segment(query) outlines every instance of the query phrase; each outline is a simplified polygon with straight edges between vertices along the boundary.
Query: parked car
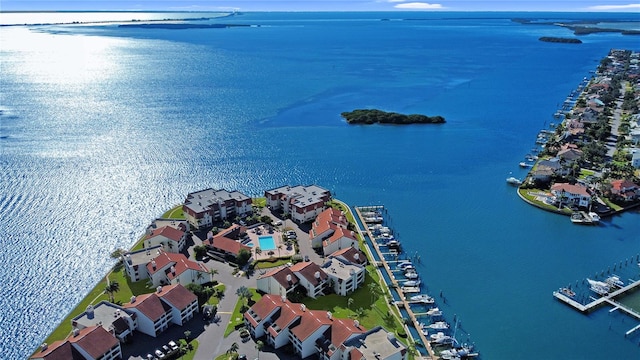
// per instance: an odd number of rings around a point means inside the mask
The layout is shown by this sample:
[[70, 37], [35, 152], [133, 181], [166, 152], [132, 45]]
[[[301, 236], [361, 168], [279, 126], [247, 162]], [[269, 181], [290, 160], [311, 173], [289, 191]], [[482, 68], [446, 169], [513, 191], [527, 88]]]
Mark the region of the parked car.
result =
[[157, 349], [156, 348], [155, 353], [156, 357], [160, 359], [164, 359], [165, 355], [161, 350]]
[[171, 349], [174, 350], [174, 351], [179, 349], [179, 347], [172, 339], [168, 344]]

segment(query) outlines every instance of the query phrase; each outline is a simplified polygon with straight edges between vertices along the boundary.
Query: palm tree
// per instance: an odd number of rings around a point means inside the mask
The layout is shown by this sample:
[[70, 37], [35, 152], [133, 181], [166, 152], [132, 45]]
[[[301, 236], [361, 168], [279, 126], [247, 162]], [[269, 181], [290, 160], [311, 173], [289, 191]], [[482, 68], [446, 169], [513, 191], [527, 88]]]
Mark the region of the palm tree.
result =
[[114, 297], [113, 295], [114, 293], [119, 291], [119, 283], [116, 281], [110, 281], [106, 287], [104, 291], [109, 294], [110, 302], [114, 302]]
[[371, 295], [371, 302], [373, 303], [379, 294], [379, 289], [378, 284], [377, 284], [373, 282], [368, 284], [368, 288]]
[[260, 340], [257, 340], [255, 346], [258, 352], [258, 356], [257, 359], [259, 359], [259, 356], [260, 352], [264, 346], [264, 342]]
[[249, 299], [252, 295], [248, 288], [244, 286], [241, 286], [241, 287], [237, 289], [236, 293], [240, 298], [240, 299], [244, 301]]
[[262, 253], [262, 249], [260, 247], [256, 247], [255, 250], [256, 255], [260, 255]]
[[282, 247], [282, 244], [278, 244], [277, 248], [278, 250], [278, 256], [280, 256], [280, 251]]
[[213, 269], [209, 269], [208, 273], [209, 273], [211, 277], [211, 281], [213, 281], [213, 277], [219, 273], [220, 272], [216, 269], [212, 268]]
[[191, 331], [189, 330], [185, 330], [184, 333], [185, 339], [188, 343], [189, 342], [190, 334], [191, 336]]
[[229, 349], [228, 349], [226, 353], [229, 354], [233, 353], [237, 353], [239, 349], [239, 344], [238, 346], [237, 342], [234, 342]]
[[347, 303], [348, 308], [350, 309], [351, 305], [354, 303], [354, 299], [352, 298], [348, 298]]

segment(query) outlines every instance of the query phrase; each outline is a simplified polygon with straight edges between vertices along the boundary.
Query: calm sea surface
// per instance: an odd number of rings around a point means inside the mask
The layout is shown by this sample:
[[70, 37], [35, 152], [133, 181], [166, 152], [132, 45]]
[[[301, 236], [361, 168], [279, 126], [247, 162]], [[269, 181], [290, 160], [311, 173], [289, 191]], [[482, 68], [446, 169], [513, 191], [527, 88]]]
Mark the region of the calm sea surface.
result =
[[[216, 21], [261, 26], [220, 29], [148, 29], [119, 27], [115, 24], [0, 27], [1, 90], [0, 141], [0, 261], [4, 267], [0, 299], [0, 358], [26, 358], [113, 264], [108, 254], [117, 247], [130, 247], [153, 219], [184, 199], [186, 193], [208, 187], [236, 189], [257, 197], [266, 189], [287, 184], [320, 184], [351, 205], [385, 204], [391, 216], [391, 225], [407, 250], [422, 257], [420, 272], [433, 296], [442, 291], [448, 304], [440, 304], [450, 322], [454, 314], [485, 359], [573, 359], [640, 358], [640, 335], [623, 336], [637, 321], [603, 309], [586, 317], [555, 301], [551, 294], [555, 289], [601, 272], [640, 252], [640, 213], [630, 213], [608, 219], [599, 227], [574, 227], [567, 218], [545, 213], [524, 204], [504, 181], [508, 175], [523, 176], [517, 165], [531, 149], [538, 130], [548, 127], [555, 109], [613, 47], [640, 50], [637, 37], [608, 34], [584, 35], [582, 45], [543, 43], [539, 36], [573, 36], [567, 29], [544, 25], [523, 25], [509, 20], [516, 17], [573, 18], [614, 18], [633, 20], [633, 14], [423, 13], [249, 13]], [[441, 126], [347, 126], [339, 112], [365, 107], [446, 117], [447, 123]], [[639, 269], [632, 260], [622, 276], [639, 278]]]

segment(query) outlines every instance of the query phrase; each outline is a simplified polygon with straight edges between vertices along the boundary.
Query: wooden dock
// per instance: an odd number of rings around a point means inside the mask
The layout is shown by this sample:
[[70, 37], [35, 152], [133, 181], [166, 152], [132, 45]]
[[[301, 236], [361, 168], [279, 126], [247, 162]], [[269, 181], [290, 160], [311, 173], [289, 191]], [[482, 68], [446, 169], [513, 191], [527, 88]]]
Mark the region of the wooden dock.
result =
[[[611, 312], [620, 310], [640, 321], [640, 313], [614, 300], [617, 297], [635, 288], [640, 285], [640, 280], [637, 280], [604, 296], [597, 298], [591, 298], [594, 300], [586, 304], [582, 304], [576, 301], [564, 294], [558, 291], [553, 292], [553, 296], [557, 299], [569, 305], [583, 313], [587, 313], [599, 307], [605, 303], [614, 307], [608, 311]], [[627, 336], [639, 329], [640, 329], [640, 325], [638, 325], [626, 332], [624, 336]]]
[[[367, 223], [364, 219], [359, 209], [383, 209], [383, 206], [366, 206], [364, 207], [355, 207], [356, 212], [361, 222], [365, 226], [365, 230], [372, 243], [375, 250], [381, 260], [382, 266], [378, 267], [379, 272], [383, 268], [384, 268], [392, 282], [391, 286], [395, 288], [400, 296], [401, 300], [391, 302], [397, 307], [399, 312], [399, 308], [404, 308], [417, 331], [418, 335], [428, 354], [428, 358], [433, 359], [438, 359], [429, 341], [423, 333], [422, 333], [420, 324], [417, 318], [411, 309], [410, 305], [407, 300], [407, 297], [403, 294], [410, 292], [420, 292], [420, 287], [410, 288], [412, 289], [399, 287], [398, 282], [395, 278], [392, 270], [384, 257], [383, 253], [375, 240], [375, 238], [368, 228]], [[407, 334], [412, 338], [414, 337], [407, 328]], [[384, 281], [384, 277], [380, 276], [382, 281]], [[369, 247], [367, 244], [367, 248], [369, 251]], [[374, 259], [372, 255], [370, 259]]]

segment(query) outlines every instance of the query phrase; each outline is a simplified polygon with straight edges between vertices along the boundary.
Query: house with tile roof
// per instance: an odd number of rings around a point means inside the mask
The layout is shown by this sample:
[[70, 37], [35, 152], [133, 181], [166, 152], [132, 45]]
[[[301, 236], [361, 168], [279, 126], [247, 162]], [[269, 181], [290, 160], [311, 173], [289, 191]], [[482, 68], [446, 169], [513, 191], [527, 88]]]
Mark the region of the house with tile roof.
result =
[[591, 195], [588, 191], [586, 187], [567, 183], [557, 183], [551, 186], [551, 193], [558, 199], [562, 199], [562, 203], [572, 204], [583, 207], [588, 207], [591, 202]]
[[582, 157], [583, 153], [583, 151], [576, 149], [567, 149], [563, 150], [560, 150], [557, 155], [557, 158], [563, 160], [568, 163], [572, 163], [576, 161]]
[[282, 296], [286, 296], [292, 292], [299, 283], [299, 280], [289, 267], [280, 267], [272, 270], [258, 277], [256, 281], [256, 286], [258, 290], [265, 293], [278, 295]]
[[237, 258], [237, 257], [242, 249], [251, 252], [251, 248], [241, 242], [241, 235], [246, 233], [246, 227], [234, 224], [232, 226], [221, 231], [217, 235], [208, 234], [207, 239], [202, 242], [208, 249], [210, 251], [223, 258], [227, 256]]
[[101, 326], [116, 337], [120, 342], [127, 342], [132, 336], [137, 324], [135, 318], [130, 315], [124, 308], [120, 306], [107, 301], [102, 301], [97, 304], [87, 306], [86, 311], [78, 315], [71, 320], [72, 328], [81, 330], [93, 326]]
[[197, 296], [180, 284], [175, 284], [162, 287], [158, 287], [156, 294], [163, 302], [170, 306], [171, 320], [174, 324], [181, 326], [194, 317], [194, 314], [199, 312]]
[[147, 335], [154, 337], [163, 332], [169, 327], [172, 315], [171, 310], [171, 306], [160, 299], [155, 293], [132, 296], [131, 301], [123, 305], [124, 309], [131, 314], [135, 314], [137, 321], [137, 330]]
[[163, 246], [163, 250], [168, 252], [177, 253], [181, 252], [185, 247], [189, 233], [185, 231], [182, 231], [170, 226], [164, 226], [151, 231], [144, 241], [144, 247], [149, 248], [159, 245]]
[[190, 224], [196, 228], [203, 228], [213, 226], [214, 222], [228, 219], [232, 219], [237, 216], [246, 216], [252, 213], [252, 199], [248, 196], [238, 191], [216, 190], [210, 188], [188, 194], [183, 205], [183, 211], [186, 218]]
[[355, 232], [341, 227], [337, 227], [334, 233], [328, 238], [322, 241], [322, 247], [324, 255], [328, 255], [337, 251], [345, 248], [354, 247], [358, 245], [358, 241], [356, 237]]
[[345, 229], [348, 227], [348, 221], [344, 213], [339, 210], [331, 208], [328, 208], [319, 214], [317, 218], [312, 222], [312, 226], [309, 232], [309, 238], [311, 242], [311, 246], [314, 248], [320, 248], [322, 245], [322, 241], [332, 236], [338, 227]]
[[273, 323], [272, 319], [279, 313], [282, 305], [287, 302], [286, 298], [276, 295], [266, 294], [243, 314], [245, 324], [254, 338], [259, 338], [265, 335], [265, 329], [269, 324]]
[[342, 259], [350, 263], [365, 266], [367, 265], [367, 258], [364, 252], [356, 247], [347, 247], [349, 248], [344, 248], [333, 253], [329, 256]]
[[[406, 357], [406, 350], [393, 336], [379, 327], [369, 331], [360, 325], [357, 320], [334, 318], [331, 312], [307, 309], [304, 304], [293, 303], [276, 295], [266, 294], [244, 314], [244, 321], [254, 337], [259, 338], [264, 336], [267, 343], [277, 349], [290, 343], [296, 354], [302, 358], [316, 355], [321, 359], [329, 360], [350, 359], [349, 355], [355, 349], [360, 359], [364, 358], [363, 352], [358, 353], [358, 347], [350, 344], [357, 339], [362, 339], [358, 344], [366, 343], [368, 347], [377, 351], [391, 359], [395, 359], [393, 348]], [[372, 359], [376, 358], [373, 353], [365, 353]]]
[[101, 326], [92, 326], [82, 329], [75, 329], [72, 334], [67, 339], [55, 342], [50, 345], [43, 344], [38, 352], [31, 356], [30, 359], [35, 360], [113, 360], [122, 358], [122, 353], [120, 343], [115, 337]]
[[296, 276], [299, 280], [299, 285], [305, 289], [308, 297], [316, 298], [319, 296], [324, 295], [324, 291], [328, 284], [329, 280], [328, 276], [319, 265], [312, 262], [300, 262], [290, 267], [290, 269]]
[[365, 267], [361, 265], [348, 262], [347, 261], [337, 257], [329, 256], [325, 262], [321, 267], [330, 279], [330, 283], [333, 284], [333, 289], [335, 293], [342, 296], [346, 296], [359, 288], [364, 283], [366, 274]]
[[196, 283], [201, 285], [212, 280], [212, 276], [209, 272], [209, 270], [204, 264], [190, 260], [184, 254], [175, 254], [162, 251], [146, 265], [146, 270], [154, 287], [169, 284], [182, 284], [186, 285], [190, 283]]
[[152, 247], [126, 253], [122, 255], [122, 259], [125, 270], [131, 281], [136, 282], [150, 277], [146, 265], [158, 256], [163, 250], [161, 245], [157, 245]]
[[366, 329], [360, 325], [358, 320], [344, 319], [335, 318], [332, 325], [321, 337], [316, 340], [316, 348], [320, 359], [335, 360], [344, 358], [340, 350], [341, 345], [357, 336], [366, 332]]
[[640, 187], [636, 184], [628, 180], [622, 179], [619, 179], [611, 181], [611, 193], [621, 198], [625, 201], [632, 201], [636, 199], [640, 196]]
[[291, 219], [298, 223], [305, 223], [314, 220], [325, 208], [325, 203], [331, 199], [331, 195], [330, 191], [315, 185], [303, 186], [299, 185], [297, 186], [285, 186], [265, 191], [264, 195], [267, 201], [267, 206], [273, 210], [281, 210], [285, 214], [290, 215]]

